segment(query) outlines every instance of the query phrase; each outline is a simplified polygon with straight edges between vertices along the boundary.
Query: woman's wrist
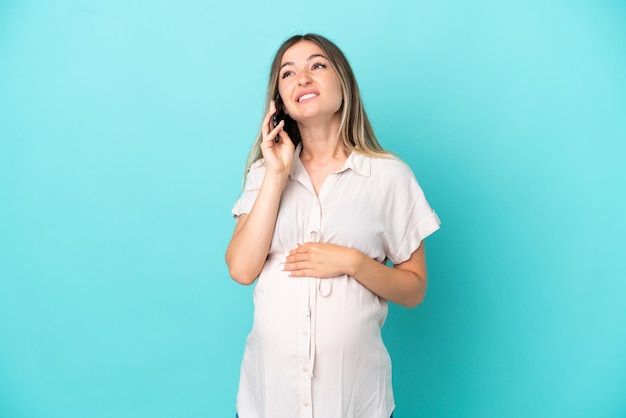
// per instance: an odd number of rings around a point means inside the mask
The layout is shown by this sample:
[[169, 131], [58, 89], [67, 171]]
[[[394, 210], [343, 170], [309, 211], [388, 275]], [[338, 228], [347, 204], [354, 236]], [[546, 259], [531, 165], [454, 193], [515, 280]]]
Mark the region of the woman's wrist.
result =
[[285, 170], [281, 172], [282, 171], [277, 171], [267, 170], [265, 175], [264, 182], [267, 182], [268, 185], [275, 186], [279, 187], [282, 191], [286, 183], [289, 176], [289, 172]]
[[348, 260], [346, 273], [353, 277], [358, 277], [360, 272], [363, 268], [367, 257], [363, 253], [358, 250], [350, 248], [348, 249], [347, 258]]

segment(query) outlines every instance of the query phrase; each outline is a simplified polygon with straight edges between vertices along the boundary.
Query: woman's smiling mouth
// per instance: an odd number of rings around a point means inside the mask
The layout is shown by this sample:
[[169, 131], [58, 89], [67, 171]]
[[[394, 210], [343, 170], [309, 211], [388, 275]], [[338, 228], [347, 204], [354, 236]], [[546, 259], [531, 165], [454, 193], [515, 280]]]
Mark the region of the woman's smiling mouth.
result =
[[299, 93], [296, 97], [296, 102], [301, 103], [312, 99], [318, 96], [319, 92], [317, 91], [307, 90]]

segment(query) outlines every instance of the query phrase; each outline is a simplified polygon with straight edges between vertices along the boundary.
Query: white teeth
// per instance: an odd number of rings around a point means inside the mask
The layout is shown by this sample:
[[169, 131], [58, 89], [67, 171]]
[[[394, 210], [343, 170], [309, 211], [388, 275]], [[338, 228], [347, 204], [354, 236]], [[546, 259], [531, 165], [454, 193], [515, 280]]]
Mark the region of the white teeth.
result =
[[317, 95], [313, 93], [308, 93], [310, 94], [306, 94], [300, 97], [298, 101], [300, 102], [300, 101], [311, 98], [316, 97]]

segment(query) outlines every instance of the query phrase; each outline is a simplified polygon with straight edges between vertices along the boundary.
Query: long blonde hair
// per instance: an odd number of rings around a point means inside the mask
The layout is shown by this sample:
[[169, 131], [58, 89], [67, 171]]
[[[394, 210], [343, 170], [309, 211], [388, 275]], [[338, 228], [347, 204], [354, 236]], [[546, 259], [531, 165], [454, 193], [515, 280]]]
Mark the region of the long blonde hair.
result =
[[[283, 43], [276, 53], [272, 62], [267, 91], [265, 114], [269, 111], [269, 102], [275, 99], [278, 94], [278, 83], [281, 61], [284, 54], [291, 46], [302, 41], [311, 41], [323, 50], [333, 69], [338, 76], [342, 87], [343, 100], [339, 137], [346, 150], [377, 157], [387, 157], [393, 155], [389, 152], [384, 150], [378, 141], [365, 111], [356, 79], [352, 70], [344, 54], [333, 42], [318, 34], [293, 35]], [[246, 165], [246, 174], [251, 165], [262, 157], [260, 145], [264, 139], [260, 131], [249, 154]], [[286, 115], [284, 128], [296, 146], [301, 141], [301, 136], [295, 121]]]

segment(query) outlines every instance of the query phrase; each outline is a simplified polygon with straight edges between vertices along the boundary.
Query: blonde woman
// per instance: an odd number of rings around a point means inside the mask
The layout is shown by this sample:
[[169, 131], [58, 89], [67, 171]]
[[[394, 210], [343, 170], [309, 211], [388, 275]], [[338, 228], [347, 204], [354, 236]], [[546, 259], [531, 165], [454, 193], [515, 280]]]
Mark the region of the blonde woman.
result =
[[226, 253], [226, 261], [233, 280], [246, 285], [256, 282], [254, 293], [254, 322], [245, 347], [237, 399], [237, 410], [239, 418], [389, 418], [395, 406], [391, 382], [391, 362], [381, 336], [381, 328], [387, 316], [387, 301], [413, 308], [423, 300], [427, 281], [424, 239], [439, 228], [439, 219], [430, 207], [409, 167], [380, 146], [365, 113], [356, 81], [346, 57], [335, 44], [320, 35], [308, 34], [291, 37], [278, 49], [272, 64], [268, 88], [266, 112], [259, 135], [248, 160], [246, 184], [242, 195], [232, 210], [237, 223]]

